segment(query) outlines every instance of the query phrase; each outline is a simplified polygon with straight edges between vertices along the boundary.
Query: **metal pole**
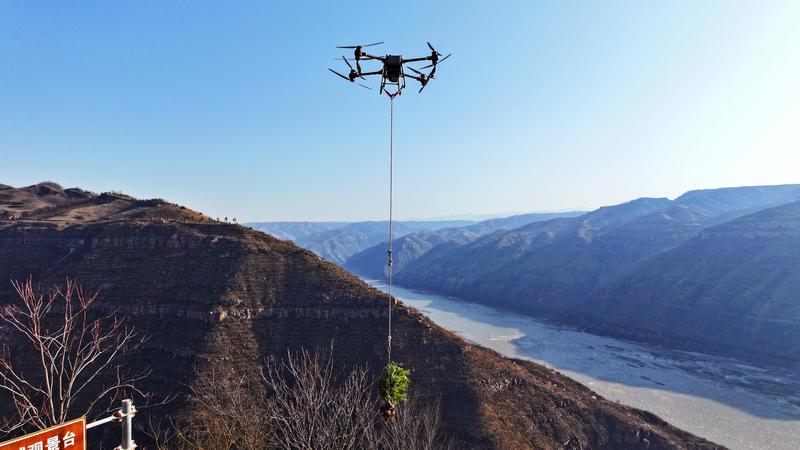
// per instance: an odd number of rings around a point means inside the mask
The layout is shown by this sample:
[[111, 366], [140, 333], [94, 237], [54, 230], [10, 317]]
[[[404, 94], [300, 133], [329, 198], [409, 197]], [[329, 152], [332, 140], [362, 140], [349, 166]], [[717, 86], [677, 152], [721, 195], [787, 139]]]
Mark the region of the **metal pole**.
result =
[[122, 441], [121, 450], [135, 450], [136, 445], [132, 437], [132, 418], [136, 411], [131, 399], [124, 399], [122, 403], [121, 411], [122, 415]]

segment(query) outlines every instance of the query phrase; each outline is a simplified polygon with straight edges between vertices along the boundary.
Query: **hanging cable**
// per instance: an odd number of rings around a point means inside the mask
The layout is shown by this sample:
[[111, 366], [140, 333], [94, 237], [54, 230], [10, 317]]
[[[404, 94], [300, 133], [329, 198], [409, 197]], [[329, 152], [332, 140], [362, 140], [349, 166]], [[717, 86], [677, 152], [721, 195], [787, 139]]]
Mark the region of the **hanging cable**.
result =
[[393, 101], [394, 97], [390, 96], [390, 134], [389, 157], [389, 210], [388, 233], [388, 260], [387, 264], [388, 268], [388, 286], [389, 306], [388, 329], [388, 363], [392, 362], [391, 356], [392, 348], [392, 313], [394, 300], [392, 294], [392, 287], [393, 257], [392, 253], [393, 245], [393, 234], [392, 230], [393, 216]]

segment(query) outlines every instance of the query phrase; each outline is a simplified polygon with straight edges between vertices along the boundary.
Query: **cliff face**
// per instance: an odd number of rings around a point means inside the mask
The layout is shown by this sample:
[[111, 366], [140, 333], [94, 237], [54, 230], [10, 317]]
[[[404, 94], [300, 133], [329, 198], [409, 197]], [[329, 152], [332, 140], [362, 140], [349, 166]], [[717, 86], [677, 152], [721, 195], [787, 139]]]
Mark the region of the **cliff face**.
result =
[[[45, 285], [72, 277], [84, 285], [102, 288], [99, 307], [124, 313], [130, 322], [150, 337], [146, 349], [130, 363], [154, 369], [145, 388], [158, 393], [180, 393], [192, 382], [193, 370], [201, 361], [217, 361], [247, 372], [268, 355], [284, 355], [287, 349], [334, 345], [334, 358], [344, 365], [367, 364], [377, 372], [385, 362], [387, 298], [340, 268], [295, 245], [240, 226], [215, 222], [193, 211], [158, 200], [139, 201], [124, 195], [90, 195], [40, 207], [28, 205], [23, 218], [0, 220], [0, 280], [31, 277]], [[394, 358], [413, 370], [413, 390], [424, 397], [441, 399], [444, 430], [459, 448], [601, 448], [605, 449], [718, 448], [712, 444], [674, 428], [647, 413], [608, 402], [585, 387], [553, 371], [533, 363], [508, 359], [437, 327], [418, 312], [401, 304], [394, 312]], [[0, 282], [0, 304], [13, 297], [8, 281]], [[3, 190], [5, 196], [19, 198], [20, 194]]]

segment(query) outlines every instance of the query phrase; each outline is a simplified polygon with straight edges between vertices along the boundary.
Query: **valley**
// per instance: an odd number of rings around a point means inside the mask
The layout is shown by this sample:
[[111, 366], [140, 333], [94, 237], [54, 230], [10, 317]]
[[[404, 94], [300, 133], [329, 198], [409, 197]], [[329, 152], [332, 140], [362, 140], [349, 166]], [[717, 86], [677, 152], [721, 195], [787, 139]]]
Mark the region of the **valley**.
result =
[[[610, 400], [649, 411], [689, 431], [730, 448], [743, 450], [758, 449], [794, 450], [800, 439], [800, 367], [760, 367], [733, 359], [698, 353], [683, 352], [601, 336], [501, 309], [395, 286], [392, 292], [405, 303], [418, 309], [439, 325], [472, 341], [511, 357], [528, 359], [552, 368], [584, 384]], [[375, 280], [366, 280], [372, 285], [385, 290], [385, 283]]]

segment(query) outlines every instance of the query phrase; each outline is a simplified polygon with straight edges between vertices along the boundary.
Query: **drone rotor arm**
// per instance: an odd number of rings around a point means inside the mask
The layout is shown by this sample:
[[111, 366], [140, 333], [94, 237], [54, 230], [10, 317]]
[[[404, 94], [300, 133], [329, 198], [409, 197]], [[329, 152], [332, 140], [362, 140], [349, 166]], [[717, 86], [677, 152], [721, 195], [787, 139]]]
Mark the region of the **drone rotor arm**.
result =
[[386, 58], [372, 55], [366, 53], [362, 53], [362, 55], [360, 59], [364, 60], [365, 59], [379, 60], [383, 62], [385, 59]]
[[413, 62], [426, 61], [430, 61], [431, 59], [431, 57], [429, 56], [427, 57], [422, 57], [405, 59], [404, 57], [403, 61], [402, 59], [403, 63]]

